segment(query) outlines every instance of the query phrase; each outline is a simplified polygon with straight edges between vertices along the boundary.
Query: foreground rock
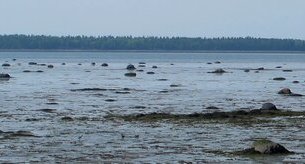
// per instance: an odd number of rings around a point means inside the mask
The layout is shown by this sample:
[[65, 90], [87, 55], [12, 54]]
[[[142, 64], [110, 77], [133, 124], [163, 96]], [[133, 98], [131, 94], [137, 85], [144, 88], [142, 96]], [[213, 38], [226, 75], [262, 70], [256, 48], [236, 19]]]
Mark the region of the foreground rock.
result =
[[288, 150], [283, 146], [279, 144], [269, 140], [265, 139], [260, 139], [262, 140], [258, 140], [253, 143], [251, 148], [238, 152], [237, 153], [237, 154], [244, 155], [252, 155], [256, 154], [267, 155], [284, 154], [290, 154], [294, 153]]

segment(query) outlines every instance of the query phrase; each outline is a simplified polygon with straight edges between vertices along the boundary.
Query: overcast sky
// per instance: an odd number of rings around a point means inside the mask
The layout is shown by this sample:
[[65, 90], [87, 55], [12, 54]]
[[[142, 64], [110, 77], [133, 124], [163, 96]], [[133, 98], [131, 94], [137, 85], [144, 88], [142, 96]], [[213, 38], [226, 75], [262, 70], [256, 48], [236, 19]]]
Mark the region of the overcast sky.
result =
[[129, 36], [175, 36], [198, 37], [233, 37], [246, 36], [274, 38], [294, 38], [305, 39], [305, 0], [0, 0], [0, 34], [34, 34], [57, 35], [91, 35], [95, 36], [100, 35]]

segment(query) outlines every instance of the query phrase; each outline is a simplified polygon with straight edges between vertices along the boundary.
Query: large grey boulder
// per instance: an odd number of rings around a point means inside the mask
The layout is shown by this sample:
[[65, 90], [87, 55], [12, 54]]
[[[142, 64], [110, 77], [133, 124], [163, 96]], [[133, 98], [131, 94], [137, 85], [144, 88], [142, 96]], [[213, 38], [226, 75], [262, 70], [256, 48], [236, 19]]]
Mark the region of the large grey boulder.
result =
[[269, 140], [265, 139], [259, 139], [261, 140], [254, 141], [251, 148], [246, 149], [242, 151], [238, 151], [234, 154], [241, 155], [278, 155], [293, 154], [294, 152], [288, 150], [283, 146], [279, 144]]
[[279, 144], [269, 140], [265, 139], [260, 139], [262, 140], [258, 140], [253, 143], [252, 148], [254, 148], [254, 152], [255, 151], [261, 154], [283, 154], [292, 153], [283, 146]]
[[262, 105], [261, 110], [277, 110], [277, 108], [274, 104], [270, 103], [266, 103]]

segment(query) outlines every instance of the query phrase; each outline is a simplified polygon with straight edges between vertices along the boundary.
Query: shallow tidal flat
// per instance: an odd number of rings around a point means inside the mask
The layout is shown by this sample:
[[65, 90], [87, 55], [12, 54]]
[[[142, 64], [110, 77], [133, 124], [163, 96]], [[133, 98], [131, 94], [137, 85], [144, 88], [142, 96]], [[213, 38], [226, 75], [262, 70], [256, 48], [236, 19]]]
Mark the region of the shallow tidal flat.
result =
[[[305, 143], [304, 94], [305, 66], [303, 62], [305, 58], [304, 54], [274, 54], [265, 56], [261, 54], [244, 54], [245, 58], [231, 54], [200, 54], [196, 55], [176, 54], [166, 55], [162, 54], [148, 55], [139, 54], [135, 55], [127, 53], [125, 58], [120, 56], [100, 54], [79, 54], [43, 53], [31, 55], [30, 53], [1, 53], [0, 60], [2, 65], [0, 72], [9, 74], [12, 78], [4, 78], [0, 80], [0, 162], [72, 162], [87, 162], [91, 163], [102, 162], [162, 162], [262, 162], [266, 161], [279, 162], [305, 162]], [[295, 153], [291, 154], [267, 155], [248, 155], [234, 153], [249, 148], [254, 140], [265, 138], [281, 144]], [[259, 112], [262, 105], [269, 102], [275, 104], [279, 111]], [[277, 94], [282, 88], [289, 88], [294, 94]], [[136, 69], [126, 70], [128, 64], [133, 64]]]

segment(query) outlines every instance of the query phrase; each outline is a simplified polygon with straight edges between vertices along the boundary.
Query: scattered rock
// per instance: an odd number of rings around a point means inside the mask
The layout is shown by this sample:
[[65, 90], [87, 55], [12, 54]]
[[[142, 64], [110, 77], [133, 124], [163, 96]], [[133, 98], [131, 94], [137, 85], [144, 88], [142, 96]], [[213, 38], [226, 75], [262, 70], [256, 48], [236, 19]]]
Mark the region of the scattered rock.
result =
[[262, 105], [261, 110], [277, 110], [276, 106], [274, 104], [270, 103], [266, 103]]
[[170, 87], [180, 87], [182, 85], [172, 84], [171, 83]]
[[250, 69], [245, 69], [244, 72], [250, 72]]
[[39, 73], [41, 73], [45, 71], [39, 70], [35, 71]]
[[49, 65], [46, 67], [50, 68], [54, 68], [54, 66], [53, 65]]
[[217, 64], [221, 64], [221, 62], [220, 61], [216, 61], [213, 63]]
[[11, 65], [7, 63], [5, 63], [1, 65], [3, 66], [1, 67], [10, 67]]
[[71, 117], [67, 116], [63, 117], [60, 119], [63, 121], [73, 121], [75, 120]]
[[0, 79], [8, 79], [12, 77], [8, 74], [6, 74], [0, 73]]
[[18, 59], [13, 58], [15, 59], [12, 59], [12, 61], [16, 61]]
[[216, 110], [220, 108], [214, 106], [210, 106], [205, 109], [215, 109]]
[[132, 72], [128, 72], [130, 73], [125, 73], [125, 76], [130, 77], [136, 77], [136, 73]]
[[147, 74], [155, 74], [155, 72], [147, 72]]
[[136, 109], [145, 109], [147, 107], [143, 106], [136, 106], [132, 108]]
[[279, 144], [269, 140], [265, 139], [259, 139], [261, 140], [254, 141], [251, 148], [246, 149], [242, 151], [239, 151], [233, 154], [242, 155], [268, 155], [285, 154], [293, 154], [293, 152], [288, 150], [283, 146]]
[[113, 102], [118, 100], [112, 99], [107, 99], [104, 101], [109, 102]]
[[14, 132], [9, 136], [12, 137], [35, 137], [35, 136], [32, 132], [28, 131], [25, 131], [21, 130], [19, 131]]
[[293, 72], [293, 70], [292, 70], [291, 70], [286, 69], [281, 71], [285, 72]]
[[36, 64], [39, 66], [46, 66], [46, 64]]
[[27, 73], [32, 72], [29, 70], [25, 70], [22, 72]]
[[209, 73], [214, 73], [218, 74], [227, 73], [226, 71], [220, 68], [218, 69], [214, 70], [216, 71], [208, 72]]
[[255, 71], [254, 73], [259, 73], [259, 71]]
[[282, 66], [277, 66], [274, 68], [282, 68]]
[[37, 110], [40, 111], [48, 113], [56, 113], [57, 110], [55, 109], [51, 109], [45, 108], [47, 109], [41, 109]]
[[66, 65], [66, 63], [62, 63], [61, 65]]
[[58, 105], [58, 103], [54, 102], [50, 102], [46, 103], [46, 105]]
[[283, 81], [287, 79], [283, 77], [276, 77], [272, 79], [278, 81]]
[[159, 68], [156, 66], [152, 66], [153, 69]]
[[144, 72], [144, 70], [140, 69], [138, 70], [136, 71], [138, 72]]
[[260, 67], [258, 68], [256, 69], [258, 70], [264, 70], [264, 67]]
[[139, 62], [139, 64], [143, 65], [147, 64], [144, 62]]
[[108, 64], [106, 63], [104, 63], [100, 66], [104, 67], [108, 67]]
[[261, 154], [287, 154], [292, 153], [286, 149], [286, 148], [279, 144], [269, 140], [264, 139], [260, 139], [262, 140], [255, 141], [252, 146], [256, 152], [259, 152]]
[[145, 65], [138, 65], [138, 67], [142, 67], [142, 68], [147, 66]]
[[159, 81], [168, 81], [168, 79], [156, 79]]
[[[107, 91], [107, 89], [101, 88], [83, 88], [81, 89], [71, 89], [71, 91], [74, 91], [72, 92], [77, 91]], [[78, 83], [72, 83], [75, 84], [80, 84]]]
[[282, 89], [277, 93], [280, 94], [287, 94], [285, 95], [290, 94], [292, 93], [290, 89], [288, 88], [284, 88]]
[[30, 62], [27, 64], [32, 65], [37, 65], [37, 63], [35, 62]]
[[83, 64], [79, 63], [78, 63], [79, 66]]
[[130, 64], [125, 68], [128, 70], [135, 70], [136, 69], [134, 65]]
[[213, 64], [211, 62], [207, 62], [208, 66], [209, 65]]
[[114, 93], [119, 94], [130, 94], [130, 92], [128, 91], [117, 91]]
[[94, 66], [97, 64], [94, 62], [92, 62], [91, 65]]
[[294, 85], [295, 84], [299, 83], [299, 81], [293, 81]]

